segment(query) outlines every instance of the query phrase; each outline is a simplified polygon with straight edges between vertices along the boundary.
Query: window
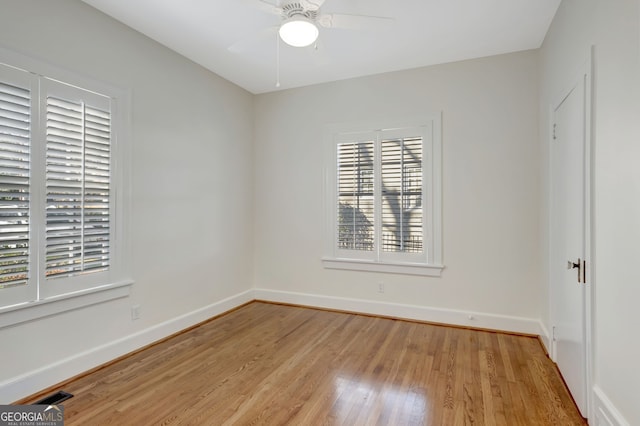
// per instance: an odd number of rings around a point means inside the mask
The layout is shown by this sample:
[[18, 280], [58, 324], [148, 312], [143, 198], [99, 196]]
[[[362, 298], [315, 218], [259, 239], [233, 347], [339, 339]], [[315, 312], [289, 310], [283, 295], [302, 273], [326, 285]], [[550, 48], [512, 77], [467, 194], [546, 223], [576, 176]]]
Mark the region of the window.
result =
[[31, 305], [120, 286], [125, 273], [124, 260], [123, 217], [125, 194], [123, 182], [122, 148], [117, 144], [124, 122], [117, 110], [118, 100], [113, 94], [82, 88], [11, 66], [0, 64], [0, 313]]
[[442, 269], [441, 230], [441, 194], [440, 190], [441, 150], [439, 116], [433, 116], [426, 120], [383, 126], [372, 124], [329, 127], [326, 132], [327, 146], [326, 230], [325, 267], [333, 268], [439, 276]]

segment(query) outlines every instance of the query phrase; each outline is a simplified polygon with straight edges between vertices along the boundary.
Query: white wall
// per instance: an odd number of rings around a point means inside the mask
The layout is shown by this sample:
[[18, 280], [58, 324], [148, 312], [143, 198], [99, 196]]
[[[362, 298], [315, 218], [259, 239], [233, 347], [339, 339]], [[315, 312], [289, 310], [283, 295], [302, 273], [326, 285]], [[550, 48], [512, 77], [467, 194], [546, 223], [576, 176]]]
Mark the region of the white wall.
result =
[[[0, 403], [8, 403], [191, 324], [243, 299], [226, 300], [250, 289], [252, 281], [252, 141], [253, 99], [252, 95], [80, 2], [73, 0], [3, 1], [0, 7], [0, 43], [4, 47], [132, 92], [132, 205], [131, 231], [134, 285], [130, 297], [0, 330]], [[130, 309], [133, 304], [141, 304], [141, 319], [132, 322]]]
[[[577, 72], [591, 45], [595, 45], [594, 100], [594, 148], [595, 244], [593, 292], [595, 299], [594, 322], [594, 400], [591, 422], [596, 425], [640, 424], [640, 369], [637, 364], [640, 357], [640, 343], [637, 338], [639, 321], [635, 315], [640, 297], [640, 270], [636, 267], [640, 254], [640, 169], [637, 162], [640, 157], [640, 62], [640, 20], [637, 0], [564, 0], [561, 5], [541, 50], [541, 109], [546, 112], [552, 100]], [[541, 135], [545, 135], [549, 124], [541, 114]], [[549, 143], [543, 136], [542, 145]]]
[[[540, 271], [540, 169], [538, 135], [538, 96], [537, 51], [518, 53], [349, 80], [261, 95], [256, 97], [255, 146], [255, 287], [268, 290], [257, 294], [280, 300], [317, 303], [323, 301], [331, 307], [364, 309], [380, 307], [379, 302], [394, 305], [383, 313], [400, 316], [422, 312], [422, 319], [486, 326], [491, 316], [517, 317], [535, 323], [540, 317], [543, 301], [540, 296], [543, 280]], [[325, 125], [382, 118], [393, 118], [439, 111], [443, 113], [443, 174], [444, 262], [446, 267], [441, 278], [432, 278], [323, 269], [320, 260], [323, 254], [323, 191], [322, 187], [323, 131]], [[497, 327], [520, 328], [504, 317]], [[380, 281], [385, 283], [385, 294], [376, 292]], [[467, 312], [477, 312], [475, 321], [467, 321]], [[342, 298], [363, 303], [346, 303]], [[407, 309], [400, 304], [424, 309]]]

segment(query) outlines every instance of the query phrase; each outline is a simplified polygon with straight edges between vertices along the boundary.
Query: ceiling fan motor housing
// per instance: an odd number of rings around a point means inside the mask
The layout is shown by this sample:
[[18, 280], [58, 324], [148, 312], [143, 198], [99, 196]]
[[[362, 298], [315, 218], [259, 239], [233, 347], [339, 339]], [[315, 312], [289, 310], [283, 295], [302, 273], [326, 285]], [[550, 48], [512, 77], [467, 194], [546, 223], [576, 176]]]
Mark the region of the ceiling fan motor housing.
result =
[[315, 21], [317, 16], [317, 10], [313, 10], [305, 8], [303, 4], [299, 2], [290, 2], [282, 5], [282, 14], [283, 18], [287, 19], [298, 16], [304, 17], [310, 20]]

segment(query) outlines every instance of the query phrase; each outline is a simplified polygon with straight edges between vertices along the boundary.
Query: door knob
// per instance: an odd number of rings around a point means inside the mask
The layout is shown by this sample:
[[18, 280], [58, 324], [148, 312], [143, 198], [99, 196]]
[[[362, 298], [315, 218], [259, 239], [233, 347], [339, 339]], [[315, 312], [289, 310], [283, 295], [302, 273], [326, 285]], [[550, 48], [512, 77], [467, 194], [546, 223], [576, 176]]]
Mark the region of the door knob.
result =
[[578, 261], [578, 262], [567, 261], [567, 269], [571, 270], [569, 269], [579, 268], [581, 267], [580, 260], [579, 258]]

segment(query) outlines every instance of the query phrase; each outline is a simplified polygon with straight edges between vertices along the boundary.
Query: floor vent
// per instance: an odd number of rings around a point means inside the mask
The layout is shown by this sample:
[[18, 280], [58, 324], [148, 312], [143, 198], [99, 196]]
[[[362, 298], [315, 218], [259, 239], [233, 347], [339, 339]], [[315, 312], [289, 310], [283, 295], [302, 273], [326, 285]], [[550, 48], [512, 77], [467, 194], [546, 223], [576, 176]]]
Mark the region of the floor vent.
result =
[[73, 394], [68, 393], [63, 391], [59, 391], [34, 403], [34, 405], [56, 405], [68, 399], [73, 397]]

